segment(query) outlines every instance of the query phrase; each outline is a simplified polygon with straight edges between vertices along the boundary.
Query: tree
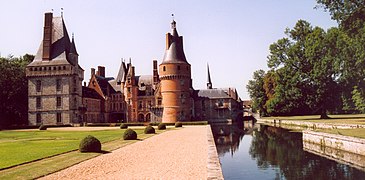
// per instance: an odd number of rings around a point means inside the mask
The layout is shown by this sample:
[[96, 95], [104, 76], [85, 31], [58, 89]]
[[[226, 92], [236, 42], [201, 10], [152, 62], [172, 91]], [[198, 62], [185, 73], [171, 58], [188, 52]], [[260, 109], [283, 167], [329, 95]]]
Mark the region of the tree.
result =
[[12, 56], [5, 58], [0, 58], [0, 116], [0, 126], [6, 126], [15, 125], [26, 124], [27, 120], [28, 100], [28, 85], [27, 80], [25, 74], [25, 69], [28, 64], [34, 59], [33, 55], [26, 54], [23, 57], [15, 58]]
[[332, 19], [336, 20], [339, 24], [340, 28], [338, 31], [338, 38], [336, 45], [338, 45], [337, 52], [340, 76], [339, 78], [341, 86], [343, 89], [342, 98], [343, 96], [343, 103], [346, 109], [351, 109], [351, 105], [356, 105], [356, 109], [360, 111], [365, 104], [360, 103], [358, 96], [360, 92], [364, 92], [364, 88], [365, 64], [365, 23], [365, 5], [363, 0], [316, 0], [319, 6], [329, 11]]
[[253, 76], [253, 80], [249, 80], [249, 81], [246, 87], [253, 102], [253, 111], [258, 110], [259, 110], [260, 114], [260, 115], [265, 116], [267, 115], [267, 112], [265, 106], [267, 99], [263, 85], [264, 85], [264, 81], [265, 71], [263, 70], [258, 70], [254, 72]]
[[338, 95], [337, 87], [338, 85], [336, 81], [338, 77], [336, 70], [333, 66], [334, 62], [333, 56], [328, 54], [331, 47], [327, 46], [332, 39], [327, 37], [327, 33], [320, 27], [313, 27], [307, 22], [303, 20], [299, 20], [296, 24], [293, 29], [287, 29], [286, 33], [288, 37], [279, 40], [270, 46], [270, 54], [268, 57], [268, 67], [279, 76], [275, 90], [275, 98], [268, 100], [268, 112], [274, 112], [287, 115], [308, 114], [320, 112], [322, 118], [329, 118], [326, 114], [328, 110], [334, 110], [334, 103]]

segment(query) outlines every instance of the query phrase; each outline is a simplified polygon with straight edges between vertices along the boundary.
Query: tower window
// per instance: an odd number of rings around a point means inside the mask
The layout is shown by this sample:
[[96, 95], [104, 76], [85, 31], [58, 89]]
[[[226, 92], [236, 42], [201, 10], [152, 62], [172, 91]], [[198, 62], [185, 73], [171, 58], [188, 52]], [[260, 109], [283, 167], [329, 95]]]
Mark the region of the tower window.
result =
[[61, 113], [58, 112], [56, 115], [57, 116], [56, 120], [57, 118], [57, 123], [61, 123], [62, 121]]
[[166, 71], [166, 67], [164, 65], [163, 67], [163, 71]]
[[41, 91], [41, 80], [37, 80], [36, 83], [36, 91], [39, 92]]
[[41, 114], [39, 113], [37, 113], [36, 116], [36, 123], [39, 124], [42, 122], [41, 118]]
[[57, 107], [61, 107], [61, 103], [62, 105], [61, 101], [61, 97], [57, 97], [56, 100]]
[[177, 69], [180, 70], [181, 70], [180, 66], [177, 66]]
[[36, 97], [36, 106], [37, 108], [41, 108], [41, 97]]
[[57, 91], [61, 91], [61, 79], [57, 79], [56, 82], [56, 89]]

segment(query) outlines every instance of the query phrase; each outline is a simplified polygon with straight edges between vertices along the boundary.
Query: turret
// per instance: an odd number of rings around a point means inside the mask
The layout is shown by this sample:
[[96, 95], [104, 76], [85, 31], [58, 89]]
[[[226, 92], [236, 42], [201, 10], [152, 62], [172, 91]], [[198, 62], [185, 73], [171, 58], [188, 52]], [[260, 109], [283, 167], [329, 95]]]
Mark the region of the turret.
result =
[[178, 35], [176, 27], [176, 22], [172, 20], [171, 27], [171, 33], [166, 33], [166, 48], [164, 57], [162, 62], [159, 66], [159, 75], [161, 87], [162, 103], [163, 109], [162, 122], [190, 121], [192, 116], [191, 112], [193, 111], [193, 101], [191, 97], [192, 80], [191, 79], [191, 65], [187, 62], [183, 48], [183, 37]]

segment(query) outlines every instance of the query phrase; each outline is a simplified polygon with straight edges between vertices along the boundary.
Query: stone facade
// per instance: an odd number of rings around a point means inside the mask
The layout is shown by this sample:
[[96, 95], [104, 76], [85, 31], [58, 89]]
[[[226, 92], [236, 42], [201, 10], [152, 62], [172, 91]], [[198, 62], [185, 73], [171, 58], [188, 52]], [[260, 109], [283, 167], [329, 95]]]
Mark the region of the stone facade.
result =
[[87, 85], [81, 86], [84, 70], [78, 65], [78, 56], [73, 37], [71, 42], [62, 17], [53, 17], [53, 13], [46, 13], [43, 40], [34, 61], [28, 65], [26, 72], [29, 86], [29, 125], [54, 125], [86, 123], [135, 122], [169, 122], [203, 120], [208, 120], [212, 122], [230, 119], [238, 119], [242, 113], [242, 106], [236, 90], [232, 88], [225, 88], [217, 89], [213, 87], [208, 68], [208, 77], [207, 90], [196, 90], [192, 87], [191, 66], [186, 59], [183, 48], [183, 37], [178, 35], [175, 20], [171, 24], [171, 33], [166, 33], [166, 46], [164, 58], [159, 66], [157, 60], [153, 60], [152, 75], [137, 75], [130, 59], [128, 64], [123, 59], [116, 77], [105, 77], [105, 67], [98, 65], [98, 72], [91, 68], [91, 77]]
[[81, 84], [83, 80], [83, 74], [84, 70], [78, 65], [78, 55], [75, 46], [74, 39], [70, 40], [62, 17], [53, 17], [53, 13], [46, 13], [45, 17], [44, 38], [34, 60], [26, 67], [26, 75], [28, 79], [28, 91], [29, 103], [28, 107], [29, 125], [38, 125], [42, 124], [47, 125], [56, 125], [79, 123], [82, 117], [79, 109], [82, 105], [82, 93]]

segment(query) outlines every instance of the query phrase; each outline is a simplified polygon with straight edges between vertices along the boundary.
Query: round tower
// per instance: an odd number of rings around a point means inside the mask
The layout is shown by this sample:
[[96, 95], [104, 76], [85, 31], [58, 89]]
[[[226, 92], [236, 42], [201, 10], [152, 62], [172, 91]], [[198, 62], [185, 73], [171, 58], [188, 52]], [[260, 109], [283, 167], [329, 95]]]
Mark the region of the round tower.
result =
[[179, 121], [190, 121], [192, 116], [193, 102], [191, 95], [192, 86], [191, 73], [191, 65], [187, 61], [184, 53], [183, 46], [183, 37], [178, 35], [176, 28], [176, 22], [172, 20], [171, 26], [172, 32], [166, 34], [166, 48], [164, 57], [162, 62], [159, 66], [160, 79], [162, 99], [163, 113], [162, 118], [162, 122], [169, 123], [173, 123]]

